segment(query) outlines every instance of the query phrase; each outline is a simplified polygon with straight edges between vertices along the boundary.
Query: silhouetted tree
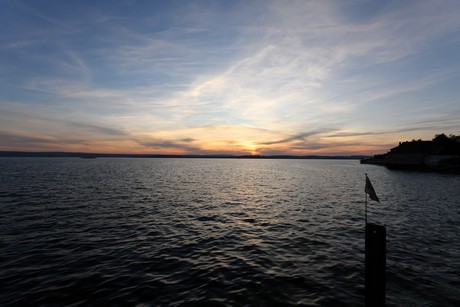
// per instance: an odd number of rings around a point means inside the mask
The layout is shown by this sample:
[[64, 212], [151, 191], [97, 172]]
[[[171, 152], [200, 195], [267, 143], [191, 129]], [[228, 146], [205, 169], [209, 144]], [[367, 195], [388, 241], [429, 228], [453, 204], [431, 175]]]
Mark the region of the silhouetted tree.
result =
[[437, 143], [448, 143], [450, 139], [443, 133], [441, 134], [439, 134], [435, 135], [435, 136], [432, 141], [436, 142]]
[[449, 136], [449, 140], [450, 139], [456, 142], [460, 142], [460, 136], [455, 136], [457, 135], [450, 134]]

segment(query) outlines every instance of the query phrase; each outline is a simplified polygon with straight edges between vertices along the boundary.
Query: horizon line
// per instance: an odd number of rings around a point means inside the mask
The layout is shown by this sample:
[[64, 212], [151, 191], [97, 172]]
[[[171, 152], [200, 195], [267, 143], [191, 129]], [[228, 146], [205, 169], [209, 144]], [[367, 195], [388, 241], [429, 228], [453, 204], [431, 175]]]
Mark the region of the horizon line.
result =
[[152, 153], [148, 154], [128, 153], [104, 153], [82, 152], [43, 151], [0, 151], [0, 157], [90, 157], [88, 156], [97, 157], [128, 157], [151, 158], [290, 158], [294, 159], [299, 158], [299, 159], [312, 158], [336, 158], [358, 159], [371, 156], [368, 155], [291, 155], [287, 154], [271, 155], [256, 155], [248, 154], [244, 155], [222, 154], [160, 154]]

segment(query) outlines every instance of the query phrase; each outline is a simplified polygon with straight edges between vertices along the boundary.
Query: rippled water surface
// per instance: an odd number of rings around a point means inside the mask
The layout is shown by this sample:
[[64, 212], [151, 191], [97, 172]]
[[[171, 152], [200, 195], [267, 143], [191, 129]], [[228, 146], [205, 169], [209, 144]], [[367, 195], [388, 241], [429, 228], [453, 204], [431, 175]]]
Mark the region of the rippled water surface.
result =
[[0, 158], [0, 305], [86, 305], [90, 304], [175, 306], [182, 305], [276, 306], [285, 305], [364, 305], [364, 173], [368, 173], [383, 204], [369, 203], [369, 221], [387, 225], [387, 304], [401, 306], [454, 306], [460, 303], [460, 176], [390, 171], [380, 166], [360, 165], [358, 161], [316, 160], [182, 159], [144, 159]]

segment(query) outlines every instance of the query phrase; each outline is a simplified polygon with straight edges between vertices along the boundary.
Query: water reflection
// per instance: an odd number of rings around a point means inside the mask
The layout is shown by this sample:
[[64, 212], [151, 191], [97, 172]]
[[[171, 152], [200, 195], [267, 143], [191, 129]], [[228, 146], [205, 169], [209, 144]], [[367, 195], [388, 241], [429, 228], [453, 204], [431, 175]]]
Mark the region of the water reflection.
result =
[[0, 303], [62, 304], [85, 303], [176, 305], [187, 304], [274, 305], [363, 305], [364, 172], [371, 177], [382, 204], [369, 206], [369, 221], [386, 224], [388, 231], [388, 303], [399, 305], [453, 305], [458, 297], [459, 237], [459, 177], [445, 175], [393, 172], [381, 167], [360, 164], [356, 161], [280, 160], [122, 159], [0, 159], [2, 177], [0, 186], [2, 250], [2, 280], [7, 281]]

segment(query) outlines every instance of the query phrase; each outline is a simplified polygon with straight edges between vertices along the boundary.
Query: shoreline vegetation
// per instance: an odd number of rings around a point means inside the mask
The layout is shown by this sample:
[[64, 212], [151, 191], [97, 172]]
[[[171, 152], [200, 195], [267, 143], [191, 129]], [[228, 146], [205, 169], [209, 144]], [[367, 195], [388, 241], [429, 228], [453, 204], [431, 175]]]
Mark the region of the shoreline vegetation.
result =
[[369, 164], [385, 166], [389, 169], [445, 173], [460, 174], [460, 136], [453, 135], [437, 134], [431, 141], [416, 140], [400, 142], [398, 146], [391, 149], [386, 154], [376, 155], [370, 158], [365, 158], [361, 160], [361, 164]]
[[68, 152], [36, 152], [14, 151], [0, 151], [0, 157], [62, 157], [66, 158], [71, 157], [88, 159], [101, 158], [208, 158], [241, 159], [334, 159], [338, 160], [342, 159], [355, 160], [369, 159], [369, 156], [360, 155], [342, 156], [333, 156], [311, 155], [300, 156], [292, 155], [228, 155], [224, 154], [206, 155], [178, 155], [156, 154], [118, 154], [96, 153]]

